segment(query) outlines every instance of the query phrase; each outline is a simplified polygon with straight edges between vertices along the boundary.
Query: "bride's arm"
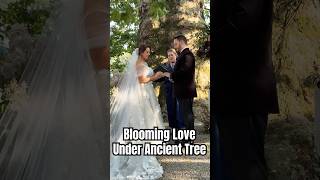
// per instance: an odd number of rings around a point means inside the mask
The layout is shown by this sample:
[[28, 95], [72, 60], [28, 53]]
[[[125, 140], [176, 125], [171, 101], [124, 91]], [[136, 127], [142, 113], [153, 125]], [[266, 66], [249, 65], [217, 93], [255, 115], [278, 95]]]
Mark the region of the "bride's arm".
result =
[[142, 75], [138, 76], [139, 82], [142, 83], [146, 83], [157, 80], [162, 77], [163, 77], [163, 73], [159, 71], [160, 72], [155, 73], [154, 75], [149, 77]]
[[106, 20], [107, 16], [107, 4], [105, 0], [85, 0], [85, 9], [84, 7], [85, 13], [84, 12], [85, 16], [84, 23], [85, 21], [85, 27], [87, 35], [91, 58], [94, 63], [97, 71], [102, 70], [107, 68], [107, 61], [108, 57], [107, 42], [108, 28]]

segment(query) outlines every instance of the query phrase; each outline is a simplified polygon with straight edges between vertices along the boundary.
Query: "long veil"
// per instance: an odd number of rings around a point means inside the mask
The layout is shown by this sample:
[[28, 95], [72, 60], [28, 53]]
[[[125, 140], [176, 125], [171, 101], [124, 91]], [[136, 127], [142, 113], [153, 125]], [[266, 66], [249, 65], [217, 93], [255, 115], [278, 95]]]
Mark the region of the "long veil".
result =
[[[138, 76], [143, 73], [145, 73], [145, 70], [136, 65], [138, 58], [138, 50], [136, 49], [132, 54], [127, 65], [125, 72], [118, 84], [115, 94], [111, 99], [111, 103], [110, 116], [111, 120], [110, 133], [110, 151], [112, 151], [112, 142], [129, 143], [137, 143], [141, 144], [141, 141], [123, 141], [123, 127], [130, 127], [136, 129], [146, 129], [153, 128], [153, 124], [163, 129], [162, 118], [160, 112], [160, 108], [153, 91], [153, 86], [149, 86], [152, 84], [140, 84], [138, 80]], [[110, 153], [110, 179], [157, 179], [161, 177], [163, 173], [163, 169], [154, 156], [117, 156]], [[149, 91], [144, 86], [148, 86]]]
[[92, 179], [97, 180], [108, 179], [108, 156], [109, 148], [106, 117], [101, 103], [96, 84], [94, 68], [91, 61], [83, 20], [84, 0], [61, 0], [58, 15], [52, 18], [52, 32], [36, 50], [29, 62], [23, 74], [20, 82], [27, 83], [27, 99], [17, 107], [13, 104], [9, 106], [0, 121], [0, 179], [5, 180], [61, 180]]
[[110, 118], [111, 122], [110, 129], [110, 143], [115, 142], [121, 142], [122, 138], [123, 128], [126, 127], [132, 127], [142, 129], [144, 128], [143, 119], [143, 113], [141, 110], [141, 96], [142, 94], [138, 80], [138, 76], [136, 67], [136, 63], [138, 59], [138, 51], [136, 48], [129, 59], [124, 73], [116, 87], [117, 87], [115, 94], [111, 97]]

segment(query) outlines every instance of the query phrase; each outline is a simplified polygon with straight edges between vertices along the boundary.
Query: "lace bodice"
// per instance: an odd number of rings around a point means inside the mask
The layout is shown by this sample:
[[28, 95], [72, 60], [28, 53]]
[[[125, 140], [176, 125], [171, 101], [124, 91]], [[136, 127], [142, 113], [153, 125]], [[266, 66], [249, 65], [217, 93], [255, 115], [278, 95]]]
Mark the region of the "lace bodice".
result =
[[145, 75], [145, 76], [149, 77], [153, 75], [154, 73], [153, 69], [148, 66], [146, 67], [147, 69]]
[[145, 76], [149, 77], [153, 75], [154, 73], [153, 69], [149, 67], [147, 63], [145, 63], [137, 65], [137, 72], [138, 76]]

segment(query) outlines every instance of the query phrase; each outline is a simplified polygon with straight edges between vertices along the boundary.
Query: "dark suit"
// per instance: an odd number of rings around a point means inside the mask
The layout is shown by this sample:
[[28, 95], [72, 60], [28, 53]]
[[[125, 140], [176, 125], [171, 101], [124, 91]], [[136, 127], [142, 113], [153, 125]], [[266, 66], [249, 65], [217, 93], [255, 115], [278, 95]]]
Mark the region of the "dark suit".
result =
[[[176, 128], [176, 100], [173, 93], [173, 81], [169, 80], [169, 78], [167, 77], [163, 77], [156, 81], [156, 82], [160, 82], [163, 81], [163, 84], [165, 88], [166, 99], [167, 111], [169, 126], [172, 128]], [[171, 67], [170, 63], [166, 63], [162, 64], [157, 68], [154, 70], [155, 72], [159, 71], [173, 73], [174, 69]]]
[[177, 100], [176, 112], [177, 116], [177, 128], [194, 129], [194, 119], [192, 107], [193, 105], [193, 98], [197, 96], [196, 88], [195, 83], [195, 58], [192, 52], [187, 48], [181, 52], [177, 58], [174, 70], [174, 72], [170, 74], [174, 82], [174, 95]]
[[215, 179], [267, 179], [267, 168], [264, 157], [264, 136], [267, 124], [267, 117], [268, 113], [277, 113], [279, 110], [277, 98], [276, 82], [272, 62], [271, 42], [272, 28], [272, 0], [215, 0], [213, 3], [213, 37], [212, 80], [213, 84], [212, 93], [214, 129], [212, 133], [215, 148], [213, 153], [214, 159], [213, 165], [215, 169], [213, 174]]

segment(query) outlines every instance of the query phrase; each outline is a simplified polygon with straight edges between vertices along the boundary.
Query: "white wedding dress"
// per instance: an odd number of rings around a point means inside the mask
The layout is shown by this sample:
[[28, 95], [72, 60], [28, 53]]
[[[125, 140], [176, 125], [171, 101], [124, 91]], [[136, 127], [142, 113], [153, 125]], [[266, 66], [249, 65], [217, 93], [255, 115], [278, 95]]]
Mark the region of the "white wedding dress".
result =
[[[154, 127], [163, 128], [163, 122], [160, 107], [155, 94], [152, 82], [139, 84], [138, 77], [142, 75], [147, 76], [153, 76], [153, 71], [146, 63], [136, 66], [136, 62], [138, 58], [137, 51], [136, 49], [132, 54], [132, 56], [129, 60], [125, 73], [117, 86], [118, 90], [111, 100], [111, 112], [110, 110], [111, 118], [111, 143], [116, 142], [125, 143], [122, 137], [123, 127], [132, 127], [136, 129], [153, 129]], [[110, 168], [111, 179], [156, 179], [161, 177], [163, 173], [163, 169], [156, 158], [153, 156], [114, 156], [111, 151], [110, 163], [111, 169]], [[131, 142], [135, 144], [139, 142]]]
[[[29, 61], [20, 81], [27, 84], [27, 96], [25, 101], [19, 103], [18, 108], [13, 104], [9, 105], [0, 122], [0, 180], [104, 180], [109, 179], [109, 169], [108, 165], [109, 145], [108, 129], [109, 125], [107, 121], [105, 104], [101, 104], [101, 97], [99, 93], [96, 77], [96, 72], [93, 66], [89, 49], [105, 46], [107, 30], [106, 13], [107, 8], [104, 0], [60, 0], [60, 4], [57, 10], [49, 20], [50, 28], [49, 34], [44, 36], [43, 43], [38, 45]], [[89, 21], [92, 23], [84, 23]]]

